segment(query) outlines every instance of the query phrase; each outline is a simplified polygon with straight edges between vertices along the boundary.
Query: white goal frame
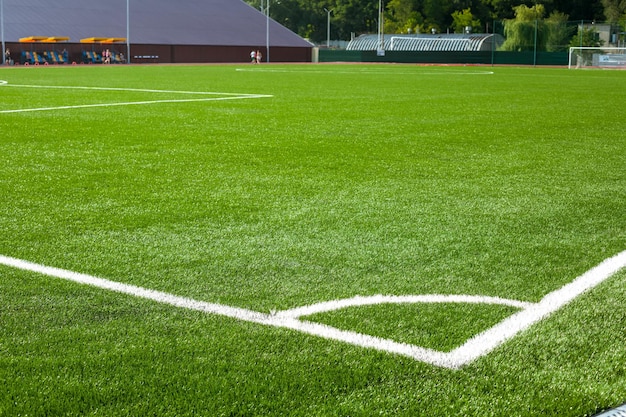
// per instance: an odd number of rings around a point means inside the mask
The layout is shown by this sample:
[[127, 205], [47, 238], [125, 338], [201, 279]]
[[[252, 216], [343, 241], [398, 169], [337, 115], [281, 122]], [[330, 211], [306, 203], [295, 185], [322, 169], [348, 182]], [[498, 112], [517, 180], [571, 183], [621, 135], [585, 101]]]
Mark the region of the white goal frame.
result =
[[626, 47], [569, 47], [568, 69], [577, 68], [626, 68]]

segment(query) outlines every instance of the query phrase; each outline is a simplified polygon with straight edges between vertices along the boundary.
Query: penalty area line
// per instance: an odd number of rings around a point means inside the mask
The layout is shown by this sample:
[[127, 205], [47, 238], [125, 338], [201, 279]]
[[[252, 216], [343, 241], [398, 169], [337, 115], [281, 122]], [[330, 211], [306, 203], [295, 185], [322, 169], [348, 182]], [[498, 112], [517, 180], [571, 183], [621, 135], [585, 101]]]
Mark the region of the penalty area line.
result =
[[0, 114], [20, 113], [46, 111], [63, 110], [87, 108], [108, 107], [142, 105], [146, 105], [168, 103], [179, 103], [200, 102], [238, 100], [260, 98], [268, 98], [273, 96], [267, 95], [248, 95], [244, 96], [238, 96], [218, 97], [191, 99], [174, 99], [154, 100], [130, 102], [102, 103], [79, 105], [33, 108], [20, 109], [0, 110]]
[[9, 84], [8, 81], [0, 80], [0, 85], [17, 88], [28, 88], [51, 89], [87, 90], [102, 91], [133, 92], [161, 93], [172, 94], [199, 95], [211, 95], [234, 96], [259, 96], [259, 94], [241, 93], [215, 92], [188, 91], [182, 90], [141, 89], [139, 88], [113, 87], [80, 86], [42, 85], [20, 84]]
[[174, 90], [145, 89], [131, 88], [105, 87], [71, 86], [53, 86], [39, 85], [11, 84], [4, 80], [0, 80], [0, 86], [18, 88], [55, 89], [70, 90], [104, 91], [125, 92], [136, 92], [156, 94], [202, 95], [211, 97], [188, 99], [168, 99], [150, 100], [104, 103], [95, 103], [79, 105], [53, 106], [47, 107], [16, 109], [0, 110], [0, 114], [22, 113], [44, 111], [65, 110], [87, 108], [109, 107], [139, 105], [147, 105], [167, 103], [183, 103], [234, 100], [265, 98], [272, 98], [273, 95], [241, 93], [215, 92], [180, 91]]

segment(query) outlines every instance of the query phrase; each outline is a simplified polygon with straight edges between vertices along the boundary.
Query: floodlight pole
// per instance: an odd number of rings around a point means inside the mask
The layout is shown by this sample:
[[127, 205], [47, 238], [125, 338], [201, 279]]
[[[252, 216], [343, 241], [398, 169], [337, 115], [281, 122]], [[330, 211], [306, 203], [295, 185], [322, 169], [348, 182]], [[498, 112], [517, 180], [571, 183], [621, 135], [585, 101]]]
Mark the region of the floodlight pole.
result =
[[266, 62], [270, 63], [270, 28], [269, 30], [270, 24], [270, 0], [267, 0], [266, 13]]
[[378, 21], [378, 39], [377, 56], [384, 56], [385, 52], [384, 51], [384, 33], [383, 10], [383, 4], [382, 0], [379, 0]]
[[2, 64], [6, 64], [6, 57], [5, 53], [6, 51], [5, 46], [4, 25], [4, 7], [3, 0], [0, 0], [0, 34], [2, 46]]
[[538, 21], [539, 20], [535, 19], [534, 38], [534, 47], [533, 62], [533, 66], [536, 66], [537, 62], [537, 46], [538, 26]]
[[126, 3], [126, 24], [126, 28], [127, 58], [127, 62], [129, 65], [131, 61], [130, 50], [130, 0], [127, 0]]
[[333, 11], [333, 9], [329, 10], [325, 8], [324, 9], [327, 13], [327, 48], [330, 48], [330, 16]]

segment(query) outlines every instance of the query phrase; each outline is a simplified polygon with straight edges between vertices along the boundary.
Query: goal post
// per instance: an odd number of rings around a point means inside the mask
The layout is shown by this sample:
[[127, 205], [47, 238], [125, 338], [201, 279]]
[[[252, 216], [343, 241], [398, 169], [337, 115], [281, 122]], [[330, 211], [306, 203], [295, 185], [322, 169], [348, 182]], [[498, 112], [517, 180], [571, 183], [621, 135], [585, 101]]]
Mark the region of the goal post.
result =
[[569, 52], [568, 69], [578, 68], [619, 68], [626, 69], [626, 47], [570, 47]]

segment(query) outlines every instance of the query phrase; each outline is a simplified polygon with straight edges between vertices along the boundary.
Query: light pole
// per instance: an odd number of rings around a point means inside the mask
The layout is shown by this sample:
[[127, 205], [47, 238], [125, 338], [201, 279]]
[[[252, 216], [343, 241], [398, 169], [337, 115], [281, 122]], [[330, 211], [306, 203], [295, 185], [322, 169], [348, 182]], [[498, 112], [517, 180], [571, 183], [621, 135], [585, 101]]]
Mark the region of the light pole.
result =
[[327, 48], [330, 48], [330, 18], [331, 14], [333, 11], [333, 9], [329, 10], [325, 8], [324, 9], [327, 13]]
[[270, 0], [267, 0], [267, 3], [265, 8], [264, 6], [264, 2], [265, 1], [261, 0], [261, 4], [260, 8], [261, 12], [265, 14], [266, 18], [266, 62], [270, 62], [269, 56], [270, 48], [270, 28], [269, 30], [270, 24], [269, 10], [270, 6]]
[[266, 15], [266, 62], [270, 63], [270, 28], [269, 30], [270, 24], [270, 0], [267, 0]]
[[131, 61], [130, 48], [130, 0], [126, 0], [126, 18], [127, 16], [126, 23], [126, 30], [127, 56], [127, 62], [129, 65]]
[[3, 0], [0, 0], [0, 34], [2, 46], [2, 64], [6, 64], [5, 47], [4, 26], [4, 13]]
[[384, 34], [383, 11], [383, 4], [382, 0], [379, 0], [378, 21], [378, 41], [377, 56], [385, 56], [384, 43]]

